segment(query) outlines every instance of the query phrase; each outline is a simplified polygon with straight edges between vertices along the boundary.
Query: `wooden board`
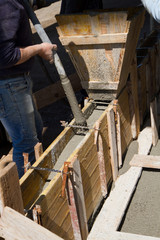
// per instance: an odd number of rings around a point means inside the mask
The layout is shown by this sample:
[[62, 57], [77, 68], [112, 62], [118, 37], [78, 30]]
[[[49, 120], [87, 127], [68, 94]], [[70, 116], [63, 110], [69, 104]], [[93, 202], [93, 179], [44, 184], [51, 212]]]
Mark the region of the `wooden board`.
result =
[[147, 89], [146, 84], [146, 70], [145, 63], [146, 65], [146, 61], [145, 59], [141, 66], [139, 66], [137, 70], [138, 72], [138, 99], [140, 115], [140, 124], [142, 127], [143, 122], [147, 112], [147, 97], [146, 93]]
[[118, 103], [117, 110], [119, 114], [120, 118], [120, 125], [121, 147], [122, 155], [124, 154], [127, 149], [128, 146], [132, 139], [131, 121], [130, 116], [130, 106], [128, 96], [127, 88], [125, 88], [121, 94], [118, 99]]
[[24, 209], [21, 192], [20, 188], [19, 181], [18, 173], [16, 165], [11, 159], [12, 159], [11, 156], [5, 156], [0, 162], [0, 215], [3, 213], [5, 205], [6, 206], [8, 206], [14, 209], [22, 214], [24, 214]]
[[[136, 240], [134, 239], [139, 240], [160, 240], [160, 238], [147, 236], [135, 234], [128, 233], [118, 232], [119, 231], [115, 232], [110, 231], [106, 232], [104, 228], [104, 233], [100, 233], [98, 236], [99, 239], [104, 240], [112, 240], [110, 239], [115, 240]], [[93, 237], [92, 240], [97, 240], [97, 237]]]
[[145, 168], [149, 168], [160, 169], [160, 157], [158, 156], [146, 155], [148, 156], [144, 155], [141, 155], [135, 154], [131, 161], [130, 160], [130, 165], [132, 166]]
[[61, 240], [63, 239], [59, 237], [49, 231], [43, 227], [34, 222], [16, 211], [8, 207], [5, 207], [5, 208], [2, 215], [0, 219], [0, 237], [2, 237], [6, 240], [36, 240], [34, 239], [43, 240], [47, 240], [45, 239], [52, 240]]

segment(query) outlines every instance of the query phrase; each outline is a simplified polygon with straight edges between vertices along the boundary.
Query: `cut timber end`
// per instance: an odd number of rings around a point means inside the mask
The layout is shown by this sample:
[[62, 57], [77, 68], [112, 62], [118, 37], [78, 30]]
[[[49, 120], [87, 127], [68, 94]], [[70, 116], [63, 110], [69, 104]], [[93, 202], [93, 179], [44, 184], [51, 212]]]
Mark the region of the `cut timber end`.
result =
[[19, 180], [17, 168], [15, 163], [11, 161], [8, 161], [7, 157], [2, 159], [0, 163], [0, 211], [1, 215], [5, 206], [8, 206], [23, 214], [24, 214], [24, 210], [21, 192], [19, 182]]

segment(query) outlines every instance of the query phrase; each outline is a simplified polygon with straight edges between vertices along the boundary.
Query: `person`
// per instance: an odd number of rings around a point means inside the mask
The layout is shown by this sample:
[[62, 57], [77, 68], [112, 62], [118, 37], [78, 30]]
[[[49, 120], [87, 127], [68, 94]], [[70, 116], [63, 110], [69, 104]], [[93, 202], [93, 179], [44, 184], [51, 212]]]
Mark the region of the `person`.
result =
[[35, 161], [34, 152], [34, 146], [42, 140], [42, 130], [43, 126], [41, 118], [35, 106], [32, 95], [32, 83], [30, 75], [31, 68], [34, 60], [33, 56], [38, 55], [53, 64], [52, 50], [58, 47], [54, 44], [45, 43], [37, 44], [32, 44], [32, 35], [28, 17], [22, 2], [19, 0], [0, 0], [0, 120], [11, 138], [13, 145], [13, 160], [17, 165], [19, 176], [20, 178], [24, 173], [24, 162], [23, 153], [28, 153], [31, 164]]
[[160, 0], [141, 0], [144, 6], [147, 10], [152, 16], [156, 21], [160, 23]]

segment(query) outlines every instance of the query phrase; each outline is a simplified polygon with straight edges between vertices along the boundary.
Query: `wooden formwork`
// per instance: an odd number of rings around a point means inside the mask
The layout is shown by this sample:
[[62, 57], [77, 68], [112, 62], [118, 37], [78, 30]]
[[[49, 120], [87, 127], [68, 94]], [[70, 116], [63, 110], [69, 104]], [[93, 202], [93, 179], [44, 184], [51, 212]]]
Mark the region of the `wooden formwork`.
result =
[[57, 15], [56, 18], [59, 25], [58, 30], [62, 44], [64, 45], [70, 56], [76, 68], [81, 80], [82, 87], [87, 90], [90, 98], [105, 100], [112, 100], [118, 95], [125, 86], [129, 72], [131, 63], [134, 56], [139, 35], [144, 19], [144, 11], [141, 9], [137, 9], [133, 11], [99, 12], [93, 12], [81, 14], [61, 15]]
[[[139, 99], [140, 123], [142, 127], [143, 123], [143, 122], [147, 114], [150, 110], [150, 103], [154, 100], [155, 96], [159, 97], [158, 96], [160, 89], [160, 72], [159, 68], [160, 52], [160, 44], [159, 40], [157, 40], [156, 36], [154, 39], [153, 37], [150, 39], [148, 39], [147, 43], [139, 49], [138, 54], [138, 58], [142, 57], [142, 59], [138, 64], [137, 73], [138, 71], [138, 91]], [[140, 51], [142, 47], [143, 52], [142, 53], [143, 56], [140, 55]]]
[[[128, 87], [126, 87], [116, 101], [111, 102], [94, 125], [84, 137], [70, 156], [66, 161], [71, 163], [72, 166], [76, 166], [76, 161], [80, 166], [78, 172], [80, 179], [79, 183], [81, 186], [81, 193], [76, 195], [84, 196], [77, 202], [77, 198], [75, 197], [76, 206], [78, 214], [77, 218], [79, 223], [79, 228], [83, 237], [81, 238], [85, 240], [88, 233], [88, 223], [93, 214], [103, 199], [108, 193], [108, 188], [112, 181], [112, 180], [116, 181], [118, 174], [118, 169], [122, 164], [122, 157], [133, 137], [131, 126], [131, 120], [129, 96]], [[63, 180], [61, 174], [57, 174], [50, 182], [48, 186], [42, 191], [44, 185], [49, 175], [47, 171], [44, 172], [33, 169], [27, 172], [20, 181], [21, 185], [23, 199], [25, 208], [31, 209], [36, 205], [40, 205], [42, 212], [41, 217], [43, 226], [64, 239], [76, 239], [73, 224], [72, 214], [68, 200], [66, 195], [63, 199], [61, 195], [62, 193]], [[42, 155], [34, 165], [34, 166], [49, 167], [53, 167], [58, 158], [58, 157], [75, 133], [71, 127], [67, 127]], [[86, 106], [85, 110], [89, 115], [94, 109], [95, 105], [91, 102]], [[78, 215], [80, 211], [79, 206], [83, 206], [83, 217]], [[73, 168], [73, 172], [76, 176], [77, 171], [77, 167]], [[74, 189], [80, 188], [76, 181], [76, 188], [72, 182]], [[82, 231], [83, 227], [86, 231]], [[61, 169], [63, 171], [63, 165]]]

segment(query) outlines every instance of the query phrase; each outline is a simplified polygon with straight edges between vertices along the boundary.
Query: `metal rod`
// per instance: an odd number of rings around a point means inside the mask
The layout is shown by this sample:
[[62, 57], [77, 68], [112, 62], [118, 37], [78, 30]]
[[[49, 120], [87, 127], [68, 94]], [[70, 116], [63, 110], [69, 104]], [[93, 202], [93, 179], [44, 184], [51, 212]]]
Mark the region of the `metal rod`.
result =
[[[87, 124], [86, 120], [79, 106], [70, 81], [67, 76], [61, 61], [58, 55], [54, 50], [53, 52], [54, 64], [55, 64], [57, 71], [60, 77], [61, 83], [68, 100], [75, 119], [76, 124], [78, 125], [82, 125], [86, 126]], [[28, 0], [22, 0], [24, 4], [24, 6], [28, 14], [28, 16], [32, 22], [38, 34], [42, 41], [42, 42], [46, 42], [51, 43], [51, 42], [49, 38], [41, 25], [36, 15], [29, 5]]]

